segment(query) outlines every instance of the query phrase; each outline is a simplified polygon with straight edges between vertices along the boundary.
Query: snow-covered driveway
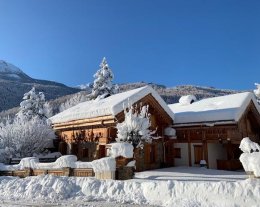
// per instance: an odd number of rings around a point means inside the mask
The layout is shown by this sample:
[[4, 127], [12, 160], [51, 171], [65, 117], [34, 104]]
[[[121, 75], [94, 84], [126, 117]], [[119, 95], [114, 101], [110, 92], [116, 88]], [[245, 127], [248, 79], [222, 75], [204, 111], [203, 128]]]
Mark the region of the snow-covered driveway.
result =
[[219, 170], [209, 169], [197, 167], [174, 167], [170, 168], [166, 168], [148, 171], [137, 173], [135, 175], [135, 179], [150, 180], [162, 180], [169, 181], [167, 180], [184, 181], [209, 181], [213, 182], [224, 181], [236, 181], [243, 180], [247, 179], [248, 176], [246, 175], [244, 171], [239, 172], [235, 171], [229, 171]]

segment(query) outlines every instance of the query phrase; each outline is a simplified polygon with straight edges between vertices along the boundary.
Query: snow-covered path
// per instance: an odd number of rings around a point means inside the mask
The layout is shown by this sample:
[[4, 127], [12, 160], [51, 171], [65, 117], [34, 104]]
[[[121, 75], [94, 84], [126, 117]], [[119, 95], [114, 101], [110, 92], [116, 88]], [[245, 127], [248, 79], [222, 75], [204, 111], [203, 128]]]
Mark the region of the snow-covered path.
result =
[[244, 171], [239, 172], [235, 171], [229, 171], [219, 170], [209, 169], [197, 167], [173, 167], [171, 168], [167, 168], [159, 169], [148, 171], [143, 172], [135, 173], [135, 179], [150, 180], [162, 180], [166, 181], [170, 180], [181, 181], [204, 181], [202, 182], [208, 181], [212, 182], [227, 181], [236, 181], [243, 180], [247, 179], [248, 176], [246, 175]]
[[125, 181], [103, 180], [98, 180], [94, 178], [57, 177], [49, 175], [44, 176], [30, 177], [23, 179], [12, 177], [0, 177], [0, 206], [72, 206], [89, 206], [98, 207], [102, 206], [115, 207], [123, 206], [128, 207], [147, 206], [152, 205], [156, 206], [179, 207], [230, 207], [259, 206], [260, 200], [260, 179], [246, 179], [245, 173], [241, 172], [218, 171], [199, 168], [166, 168], [164, 169], [137, 173], [135, 179]]

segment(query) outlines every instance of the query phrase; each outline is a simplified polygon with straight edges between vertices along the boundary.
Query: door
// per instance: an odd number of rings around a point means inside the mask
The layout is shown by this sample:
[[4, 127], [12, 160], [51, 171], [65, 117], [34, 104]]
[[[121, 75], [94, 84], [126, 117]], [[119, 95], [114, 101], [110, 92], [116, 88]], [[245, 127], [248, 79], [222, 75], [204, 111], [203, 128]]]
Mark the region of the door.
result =
[[194, 164], [200, 164], [200, 161], [203, 160], [203, 146], [201, 145], [194, 145]]

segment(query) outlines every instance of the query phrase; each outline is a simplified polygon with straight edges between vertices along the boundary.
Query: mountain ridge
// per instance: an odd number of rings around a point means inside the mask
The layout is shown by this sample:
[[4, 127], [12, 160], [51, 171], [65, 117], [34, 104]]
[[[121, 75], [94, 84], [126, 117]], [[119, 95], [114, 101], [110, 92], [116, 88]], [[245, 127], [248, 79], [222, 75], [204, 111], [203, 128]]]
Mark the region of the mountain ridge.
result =
[[46, 101], [47, 100], [55, 99], [62, 96], [75, 93], [81, 91], [78, 89], [69, 87], [61, 83], [53, 82], [55, 81], [41, 80], [32, 78], [26, 74], [19, 68], [10, 63], [6, 62], [7, 61], [0, 60], [0, 92], [1, 90], [0, 97], [0, 111], [6, 110], [15, 107], [19, 106], [22, 99], [24, 93], [29, 91], [33, 87], [35, 87], [37, 91], [45, 92]]

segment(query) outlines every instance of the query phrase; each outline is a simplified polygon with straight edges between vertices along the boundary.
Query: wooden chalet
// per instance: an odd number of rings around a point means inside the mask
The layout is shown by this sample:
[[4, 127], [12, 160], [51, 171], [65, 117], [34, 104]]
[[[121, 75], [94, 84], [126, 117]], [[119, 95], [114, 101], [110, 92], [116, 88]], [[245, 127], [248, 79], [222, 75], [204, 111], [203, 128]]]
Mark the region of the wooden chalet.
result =
[[245, 137], [249, 137], [258, 144], [260, 140], [260, 108], [256, 101], [255, 96], [251, 93], [247, 92], [230, 95], [204, 99], [187, 105], [183, 105], [180, 103], [169, 105], [175, 116], [173, 128], [175, 127], [177, 138], [174, 142], [174, 156], [175, 166], [179, 166], [183, 165], [190, 166], [199, 166], [201, 160], [205, 160], [209, 168], [232, 170], [236, 170], [242, 168], [242, 167], [238, 159], [241, 153], [239, 146], [241, 140]]
[[[145, 144], [144, 150], [137, 149], [134, 154], [138, 171], [157, 168], [164, 166], [173, 166], [174, 162], [172, 154], [172, 137], [165, 135], [165, 129], [173, 124], [173, 113], [157, 92], [148, 86], [121, 93], [113, 95], [103, 99], [84, 102], [66, 110], [50, 118], [54, 129], [60, 140], [59, 147], [59, 151], [63, 154], [73, 154], [77, 156], [79, 160], [86, 161], [90, 161], [104, 157], [109, 155], [110, 143], [115, 142], [117, 132], [116, 127], [116, 123], [124, 121], [124, 107], [128, 106], [128, 103], [135, 104], [149, 105], [149, 112], [151, 116], [152, 129], [157, 129], [156, 135], [161, 137], [160, 139], [156, 139], [150, 144]], [[118, 158], [118, 163], [120, 163], [120, 158]]]

